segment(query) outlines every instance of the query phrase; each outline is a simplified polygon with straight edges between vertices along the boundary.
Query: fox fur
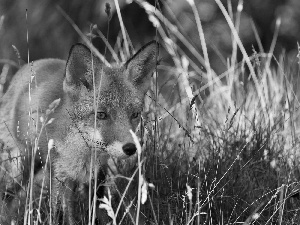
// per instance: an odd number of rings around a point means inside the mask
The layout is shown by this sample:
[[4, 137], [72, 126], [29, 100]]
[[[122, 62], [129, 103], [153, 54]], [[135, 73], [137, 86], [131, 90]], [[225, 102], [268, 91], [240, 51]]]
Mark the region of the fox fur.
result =
[[[144, 97], [150, 86], [150, 79], [156, 67], [158, 51], [158, 44], [155, 40], [146, 45], [127, 61], [120, 65], [105, 66], [84, 44], [77, 44], [72, 47], [67, 61], [56, 59], [45, 59], [36, 61], [22, 67], [15, 75], [7, 91], [0, 100], [0, 225], [17, 219], [9, 217], [14, 200], [29, 183], [30, 179], [34, 173], [34, 185], [41, 187], [44, 178], [51, 194], [52, 223], [64, 224], [87, 224], [89, 219], [86, 215], [83, 220], [81, 214], [87, 214], [89, 201], [88, 192], [89, 185], [98, 182], [98, 186], [110, 175], [131, 171], [136, 161], [136, 147], [129, 130], [136, 130], [141, 118], [141, 114], [143, 107]], [[99, 187], [97, 193], [105, 193], [104, 185]], [[48, 146], [50, 139], [55, 145]], [[101, 214], [99, 220], [105, 215]], [[92, 176], [97, 173], [97, 177]]]

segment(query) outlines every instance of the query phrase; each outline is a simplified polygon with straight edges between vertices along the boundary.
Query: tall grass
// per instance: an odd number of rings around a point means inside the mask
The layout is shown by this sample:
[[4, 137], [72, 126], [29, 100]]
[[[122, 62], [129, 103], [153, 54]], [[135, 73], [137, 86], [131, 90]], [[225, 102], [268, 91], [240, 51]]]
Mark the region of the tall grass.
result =
[[[238, 46], [243, 56], [242, 62], [236, 63], [237, 50], [233, 49], [232, 61], [228, 62], [228, 70], [218, 76], [212, 71], [211, 78], [208, 58], [204, 45], [205, 37], [194, 1], [188, 1], [194, 13], [205, 58], [196, 57], [200, 62], [192, 61], [189, 56], [194, 50], [192, 43], [187, 43], [183, 33], [157, 10], [146, 2], [136, 0], [149, 13], [149, 18], [157, 28], [163, 47], [172, 58], [173, 64], [163, 64], [158, 74], [168, 74], [169, 84], [167, 89], [164, 85], [159, 92], [158, 101], [161, 105], [151, 111], [159, 113], [159, 145], [157, 153], [146, 153], [151, 163], [155, 157], [158, 163], [153, 167], [150, 163], [146, 173], [157, 183], [157, 190], [149, 200], [156, 203], [157, 216], [167, 224], [250, 224], [255, 222], [261, 224], [275, 223], [284, 224], [298, 223], [297, 199], [293, 197], [297, 189], [299, 153], [297, 153], [298, 119], [297, 114], [299, 103], [294, 87], [297, 79], [292, 68], [298, 69], [297, 65], [290, 63], [283, 54], [278, 60], [273, 55], [281, 20], [277, 20], [273, 41], [269, 52], [258, 52], [254, 50], [252, 55], [248, 56], [238, 35], [239, 18], [243, 8], [241, 0], [238, 5], [236, 21], [233, 21], [220, 1], [215, 0], [223, 13], [233, 34], [232, 38], [233, 46]], [[197, 76], [201, 75], [205, 80], [204, 85], [200, 86]], [[198, 73], [201, 64], [205, 67], [207, 72]], [[179, 97], [169, 98], [168, 92]], [[202, 94], [209, 87], [209, 95]], [[183, 44], [187, 52], [180, 50]], [[189, 197], [191, 186], [193, 198]], [[254, 26], [253, 30], [257, 37], [257, 32]], [[166, 73], [165, 68], [172, 72]], [[194, 87], [192, 93], [190, 87]], [[175, 87], [176, 91], [171, 90]]]
[[[217, 75], [211, 67], [201, 20], [193, 0], [188, 0], [194, 16], [203, 53], [196, 50], [179, 26], [175, 25], [155, 7], [142, 0], [134, 0], [148, 13], [150, 21], [156, 26], [164, 58], [157, 70], [157, 75], [153, 77], [152, 92], [148, 93], [146, 106], [140, 131], [143, 142], [142, 151], [135, 174], [120, 178], [127, 181], [124, 193], [120, 193], [121, 202], [115, 210], [111, 205], [111, 200], [109, 195], [101, 200], [101, 207], [107, 211], [115, 225], [118, 213], [129, 186], [137, 172], [139, 181], [136, 187], [138, 191], [136, 213], [132, 215], [130, 220], [122, 220], [124, 224], [138, 224], [140, 211], [152, 224], [262, 224], [300, 224], [298, 187], [300, 154], [298, 150], [299, 146], [298, 111], [299, 105], [297, 90], [299, 65], [290, 61], [283, 53], [278, 59], [273, 54], [280, 23], [278, 19], [272, 44], [269, 52], [264, 52], [254, 24], [252, 28], [260, 48], [259, 52], [253, 49], [252, 55], [248, 55], [239, 36], [239, 22], [243, 7], [243, 1], [239, 1], [235, 21], [232, 10], [228, 12], [219, 0], [215, 0], [226, 20], [232, 33], [233, 46], [231, 59], [223, 59], [229, 63], [224, 74]], [[42, 194], [35, 199], [30, 195], [30, 207], [25, 214], [36, 212], [33, 217], [23, 224], [36, 223], [48, 224], [50, 216], [47, 208], [41, 209]], [[115, 61], [119, 61], [118, 56], [128, 55], [130, 39], [120, 18], [122, 30], [125, 45], [113, 54]], [[126, 213], [131, 213], [129, 207], [135, 208], [135, 202], [126, 207]], [[242, 60], [238, 63], [237, 50], [242, 52]], [[147, 200], [141, 208], [141, 200], [147, 197]], [[37, 208], [32, 204], [36, 199], [39, 203]], [[105, 36], [95, 28], [103, 40]], [[160, 83], [162, 77], [167, 77], [164, 82]], [[37, 216], [43, 211], [44, 217]], [[83, 42], [90, 43], [86, 37]], [[108, 64], [101, 54], [104, 63]], [[122, 18], [119, 9], [118, 16]], [[108, 50], [113, 51], [110, 45]], [[232, 5], [230, 0], [228, 6]]]

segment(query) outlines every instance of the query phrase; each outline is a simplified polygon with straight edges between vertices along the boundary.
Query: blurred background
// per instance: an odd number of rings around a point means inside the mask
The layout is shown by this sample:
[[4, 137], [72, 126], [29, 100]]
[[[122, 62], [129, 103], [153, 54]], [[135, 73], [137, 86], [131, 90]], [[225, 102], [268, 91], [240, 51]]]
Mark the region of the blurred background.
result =
[[[90, 33], [91, 25], [96, 25], [103, 34], [108, 37], [109, 42], [114, 46], [120, 31], [120, 24], [117, 17], [113, 0], [74, 0], [70, 1], [62, 0], [0, 0], [0, 16], [4, 16], [0, 33], [0, 59], [10, 59], [17, 62], [18, 57], [12, 45], [18, 49], [21, 60], [28, 61], [28, 51], [30, 61], [42, 58], [54, 57], [66, 59], [71, 45], [81, 40], [78, 34], [58, 9], [58, 7], [64, 10], [84, 34]], [[243, 10], [240, 22], [240, 37], [249, 55], [255, 51], [259, 52], [252, 26], [255, 25], [265, 52], [268, 52], [273, 36], [277, 18], [281, 18], [281, 24], [274, 54], [279, 55], [285, 50], [288, 56], [295, 56], [297, 52], [297, 42], [300, 36], [300, 0], [252, 0], [243, 2]], [[212, 67], [218, 74], [226, 70], [226, 59], [232, 54], [232, 39], [230, 29], [219, 8], [213, 0], [195, 0], [200, 16], [208, 48], [209, 55]], [[167, 18], [188, 38], [198, 52], [202, 53], [197, 29], [193, 13], [189, 4], [184, 0], [147, 0], [150, 4], [155, 5], [162, 13]], [[125, 0], [119, 0], [122, 15], [126, 29], [135, 49], [155, 38], [156, 31], [144, 10], [135, 1]], [[232, 9], [233, 15], [237, 12], [238, 0], [223, 0], [222, 2], [227, 9]], [[103, 53], [105, 44], [94, 35], [92, 35], [94, 45]], [[108, 2], [111, 10], [110, 17], [104, 12]]]

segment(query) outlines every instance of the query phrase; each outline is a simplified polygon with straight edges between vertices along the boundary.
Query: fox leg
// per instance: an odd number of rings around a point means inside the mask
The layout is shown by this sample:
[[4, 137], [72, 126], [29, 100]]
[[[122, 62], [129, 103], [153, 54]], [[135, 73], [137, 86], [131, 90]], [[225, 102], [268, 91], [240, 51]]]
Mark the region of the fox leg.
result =
[[75, 218], [73, 218], [74, 211], [73, 210], [72, 203], [72, 199], [74, 188], [72, 184], [72, 182], [65, 180], [67, 181], [60, 181], [55, 176], [52, 180], [51, 197], [52, 215], [53, 223], [55, 224], [70, 225], [76, 224], [75, 222]]
[[[136, 209], [138, 186], [138, 178], [137, 174], [132, 178], [134, 179], [130, 181], [123, 177], [119, 177], [118, 174], [120, 174], [125, 177], [130, 178], [134, 172], [136, 168], [133, 164], [134, 160], [127, 160], [126, 162], [124, 159], [122, 164], [120, 161], [115, 161], [113, 160], [109, 161], [108, 177], [112, 180], [111, 183], [113, 183], [111, 186], [106, 188], [106, 193], [108, 188], [110, 188], [111, 195], [112, 199], [112, 205], [114, 210], [117, 209], [118, 205], [122, 203], [120, 212], [118, 214], [118, 221], [126, 214], [126, 219], [134, 223], [136, 218], [137, 213]], [[143, 214], [140, 212], [138, 225], [144, 225], [146, 219]], [[130, 182], [129, 187], [126, 193], [124, 192], [127, 188], [128, 182]], [[123, 195], [125, 195], [121, 203], [120, 201]]]

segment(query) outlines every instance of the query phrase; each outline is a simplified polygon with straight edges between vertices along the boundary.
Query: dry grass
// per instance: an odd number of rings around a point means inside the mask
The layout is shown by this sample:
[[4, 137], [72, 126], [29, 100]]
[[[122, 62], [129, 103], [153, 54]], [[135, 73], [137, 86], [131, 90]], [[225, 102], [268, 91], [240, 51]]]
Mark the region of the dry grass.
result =
[[[225, 59], [228, 63], [227, 71], [218, 76], [210, 66], [209, 57], [206, 48], [205, 38], [197, 10], [192, 0], [188, 1], [193, 10], [203, 51], [204, 58], [195, 49], [182, 32], [156, 9], [144, 1], [136, 0], [149, 14], [149, 18], [157, 28], [163, 54], [170, 62], [162, 61], [153, 78], [152, 92], [148, 94], [143, 123], [143, 152], [139, 161], [139, 179], [147, 183], [154, 183], [155, 189], [148, 188], [146, 192], [141, 193], [143, 182], [139, 183], [139, 199], [146, 193], [148, 198], [141, 211], [152, 224], [287, 224], [300, 224], [298, 187], [299, 171], [298, 165], [300, 160], [298, 118], [299, 102], [297, 96], [298, 78], [294, 69], [299, 70], [299, 66], [292, 63], [283, 55], [278, 59], [273, 56], [274, 45], [268, 53], [253, 51], [252, 55], [248, 56], [238, 36], [239, 17], [242, 12], [241, 5], [235, 22], [231, 20], [232, 16], [225, 11], [220, 1], [216, 0], [224, 15], [233, 33], [233, 54], [231, 59]], [[26, 192], [31, 193], [26, 200], [30, 210], [26, 210], [25, 215], [31, 215], [29, 222], [47, 224], [50, 217], [48, 204], [41, 195], [34, 196], [33, 192]], [[123, 49], [119, 48], [116, 55], [127, 55], [129, 46]], [[243, 61], [237, 62], [237, 47], [243, 53]], [[138, 218], [133, 218], [123, 224], [137, 224]], [[273, 43], [276, 43], [276, 33], [281, 26], [278, 22]], [[38, 218], [42, 210], [43, 217]], [[191, 55], [198, 60], [192, 60]], [[131, 40], [128, 36], [124, 40]], [[122, 34], [126, 33], [123, 27]]]

